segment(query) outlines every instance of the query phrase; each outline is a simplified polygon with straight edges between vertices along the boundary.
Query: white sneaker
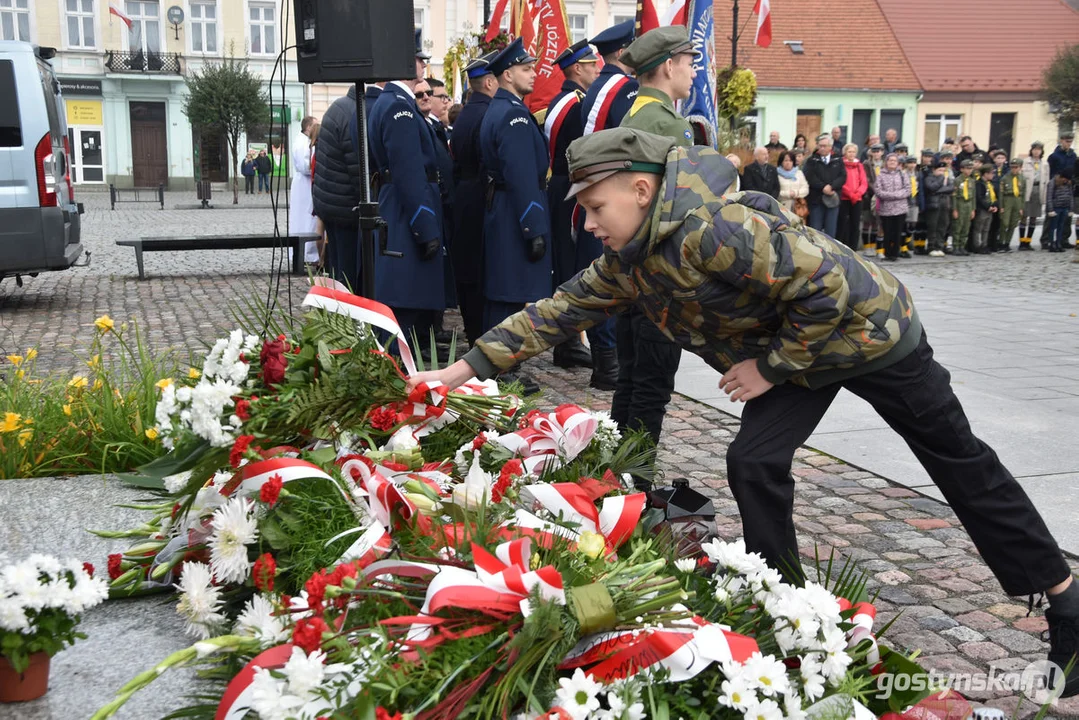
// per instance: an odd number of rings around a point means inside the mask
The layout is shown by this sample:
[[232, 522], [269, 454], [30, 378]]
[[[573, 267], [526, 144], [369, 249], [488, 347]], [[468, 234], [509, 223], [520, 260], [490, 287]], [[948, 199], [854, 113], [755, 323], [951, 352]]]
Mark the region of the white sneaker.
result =
[[944, 251], [938, 250], [933, 250], [929, 252], [929, 256], [932, 257], [944, 257], [945, 255]]

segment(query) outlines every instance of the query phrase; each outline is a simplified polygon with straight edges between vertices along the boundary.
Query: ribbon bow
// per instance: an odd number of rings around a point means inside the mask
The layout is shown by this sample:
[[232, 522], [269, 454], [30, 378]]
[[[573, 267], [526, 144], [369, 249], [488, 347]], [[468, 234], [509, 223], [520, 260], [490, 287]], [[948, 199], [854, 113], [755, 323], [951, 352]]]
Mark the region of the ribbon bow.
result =
[[576, 405], [567, 404], [559, 406], [553, 413], [531, 415], [531, 426], [499, 437], [496, 442], [522, 458], [526, 469], [530, 472], [539, 472], [546, 468], [555, 468], [576, 458], [590, 443], [598, 426], [596, 418], [590, 413]]
[[604, 536], [608, 552], [613, 552], [631, 537], [645, 508], [646, 495], [642, 493], [604, 498], [597, 509], [593, 497], [580, 485], [573, 483], [545, 484], [541, 483], [522, 487], [521, 499], [527, 506], [545, 511], [558, 518], [563, 522], [576, 525], [574, 530], [557, 523], [551, 523], [526, 510], [518, 510], [515, 516], [515, 523], [521, 527], [543, 530], [575, 540], [586, 530]]

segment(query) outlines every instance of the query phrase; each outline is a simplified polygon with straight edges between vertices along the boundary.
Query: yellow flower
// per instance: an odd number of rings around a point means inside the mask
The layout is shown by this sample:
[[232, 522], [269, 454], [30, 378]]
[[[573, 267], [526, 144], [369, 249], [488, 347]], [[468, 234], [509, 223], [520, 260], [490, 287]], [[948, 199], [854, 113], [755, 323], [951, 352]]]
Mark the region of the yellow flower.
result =
[[38, 353], [37, 348], [29, 348], [26, 353], [26, 361], [33, 361], [37, 357]]
[[152, 427], [145, 430], [145, 435], [148, 439], [152, 441], [157, 439], [159, 435], [158, 429]]
[[106, 314], [94, 320], [94, 324], [99, 331], [103, 333], [112, 331], [114, 327], [114, 321]]
[[95, 379], [95, 380], [92, 386], [92, 390], [96, 391], [101, 389], [103, 386], [103, 382], [99, 379]]
[[69, 388], [77, 390], [87, 387], [89, 383], [87, 377], [80, 375], [76, 375], [69, 381], [68, 386]]
[[586, 530], [580, 534], [578, 541], [578, 551], [590, 559], [596, 559], [606, 550], [606, 541], [602, 534]]
[[164, 378], [155, 383], [155, 387], [159, 389], [163, 390], [173, 384], [173, 380], [170, 378]]
[[27, 429], [20, 432], [17, 437], [18, 442], [20, 447], [25, 447], [28, 441], [32, 438], [33, 434], [32, 430]]
[[0, 423], [0, 433], [10, 433], [16, 431], [20, 426], [22, 418], [20, 414], [12, 412], [5, 412], [3, 423]]
[[201, 375], [200, 371], [197, 368], [191, 367], [188, 372], [188, 377], [191, 379], [198, 379]]
[[87, 365], [90, 369], [95, 370], [99, 367], [101, 359], [100, 354], [92, 356], [87, 362]]
[[70, 404], [65, 404], [62, 406], [63, 412], [66, 416], [71, 416], [72, 414], [72, 408]]
[[6, 358], [11, 364], [17, 367], [21, 365], [24, 361], [24, 357], [19, 355], [7, 355]]

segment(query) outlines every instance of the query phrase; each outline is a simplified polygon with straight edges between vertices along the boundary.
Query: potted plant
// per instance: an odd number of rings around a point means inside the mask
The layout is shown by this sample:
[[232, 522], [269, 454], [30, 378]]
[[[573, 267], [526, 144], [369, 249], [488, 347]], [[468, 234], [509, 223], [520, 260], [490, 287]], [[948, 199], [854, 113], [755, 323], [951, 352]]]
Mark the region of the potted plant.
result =
[[92, 565], [73, 560], [61, 561], [53, 557], [36, 554], [20, 562], [10, 563], [0, 554], [0, 702], [17, 702], [31, 700], [41, 696], [48, 690], [49, 659], [66, 646], [86, 636], [76, 631], [81, 612], [98, 604], [108, 596], [107, 582], [93, 577]]

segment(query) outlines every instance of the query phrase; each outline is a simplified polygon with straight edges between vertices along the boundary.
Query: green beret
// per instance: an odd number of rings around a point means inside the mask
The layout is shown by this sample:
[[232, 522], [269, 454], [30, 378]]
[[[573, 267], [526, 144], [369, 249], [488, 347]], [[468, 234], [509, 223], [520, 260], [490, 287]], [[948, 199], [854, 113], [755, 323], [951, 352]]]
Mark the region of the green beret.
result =
[[645, 33], [626, 48], [619, 60], [640, 75], [654, 69], [667, 60], [678, 54], [685, 53], [696, 53], [693, 43], [690, 39], [686, 27], [681, 24], [656, 28]]
[[961, 161], [960, 164], [960, 168], [974, 168], [974, 161], [968, 158]]
[[1017, 157], [1011, 159], [1009, 164], [1013, 167], [1019, 166], [1023, 166], [1023, 160]]
[[586, 135], [571, 142], [566, 152], [572, 185], [566, 197], [571, 198], [584, 189], [618, 172], [627, 171], [645, 172], [659, 175], [664, 173], [668, 153], [675, 144], [673, 139], [635, 129], [620, 127]]

